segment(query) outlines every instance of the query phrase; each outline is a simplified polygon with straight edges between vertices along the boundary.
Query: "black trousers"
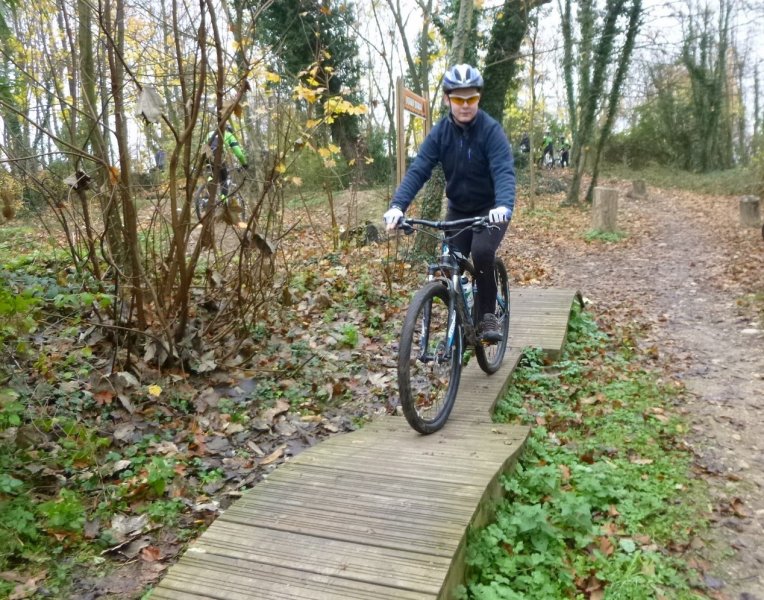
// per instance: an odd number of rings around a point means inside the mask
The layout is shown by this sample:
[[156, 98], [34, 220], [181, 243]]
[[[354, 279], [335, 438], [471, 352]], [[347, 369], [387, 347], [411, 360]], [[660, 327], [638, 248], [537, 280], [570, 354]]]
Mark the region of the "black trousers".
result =
[[[471, 228], [458, 232], [449, 232], [451, 246], [466, 256], [470, 256], [476, 270], [476, 275], [478, 314], [480, 318], [487, 313], [494, 313], [496, 307], [497, 285], [494, 270], [497, 250], [503, 239], [508, 227], [508, 223], [499, 223], [495, 226], [475, 233]], [[490, 207], [479, 212], [463, 212], [448, 208], [446, 220], [456, 220], [488, 215]]]
[[[227, 199], [229, 188], [228, 168], [225, 164], [221, 164], [220, 169], [220, 178], [218, 182], [219, 191], [218, 192], [221, 198]], [[214, 173], [214, 167], [212, 162], [208, 160], [208, 164], [211, 172]], [[208, 182], [212, 182], [212, 175], [209, 176]]]

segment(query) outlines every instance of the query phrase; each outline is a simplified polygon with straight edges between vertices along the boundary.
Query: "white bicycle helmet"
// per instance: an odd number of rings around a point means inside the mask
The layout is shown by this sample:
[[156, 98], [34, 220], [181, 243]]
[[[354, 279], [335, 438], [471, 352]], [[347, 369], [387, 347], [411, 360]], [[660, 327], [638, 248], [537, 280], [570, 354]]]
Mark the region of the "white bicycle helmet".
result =
[[452, 67], [447, 70], [444, 76], [443, 85], [444, 92], [448, 93], [457, 89], [476, 88], [481, 91], [484, 83], [481, 73], [474, 67], [468, 64], [460, 64]]

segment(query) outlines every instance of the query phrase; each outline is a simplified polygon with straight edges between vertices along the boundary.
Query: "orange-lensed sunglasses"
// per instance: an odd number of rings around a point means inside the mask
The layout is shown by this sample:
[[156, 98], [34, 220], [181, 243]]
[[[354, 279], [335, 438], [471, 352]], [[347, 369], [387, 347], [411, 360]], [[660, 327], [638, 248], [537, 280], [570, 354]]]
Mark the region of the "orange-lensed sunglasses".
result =
[[476, 105], [480, 98], [480, 94], [476, 94], [467, 98], [456, 96], [448, 96], [451, 102], [458, 106], [464, 106], [465, 104], [471, 106]]

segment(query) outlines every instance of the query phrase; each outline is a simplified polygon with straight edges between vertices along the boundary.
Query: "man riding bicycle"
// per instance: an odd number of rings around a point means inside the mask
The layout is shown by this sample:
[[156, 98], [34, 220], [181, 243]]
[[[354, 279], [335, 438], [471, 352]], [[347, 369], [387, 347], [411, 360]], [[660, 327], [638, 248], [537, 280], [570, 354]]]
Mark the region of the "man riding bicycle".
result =
[[[224, 151], [230, 151], [236, 158], [243, 169], [247, 169], [248, 165], [246, 155], [233, 132], [233, 127], [229, 124], [225, 127], [223, 140], [224, 144]], [[228, 168], [224, 159], [220, 166], [219, 184], [221, 200], [225, 203], [227, 199], [229, 190], [229, 177]], [[219, 131], [215, 130], [209, 135], [207, 143], [207, 161], [211, 171], [214, 171], [213, 163], [215, 154], [220, 138]], [[208, 183], [212, 182], [213, 174], [208, 175]]]
[[449, 114], [438, 122], [422, 143], [418, 154], [394, 195], [384, 218], [388, 230], [395, 229], [415, 196], [429, 178], [435, 165], [441, 163], [446, 177], [446, 194], [448, 199], [447, 220], [465, 219], [485, 215], [497, 226], [476, 232], [469, 228], [460, 232], [451, 239], [452, 246], [466, 256], [471, 254], [476, 270], [476, 284], [479, 291], [478, 296], [479, 332], [483, 341], [493, 343], [501, 341], [502, 333], [495, 315], [497, 288], [494, 271], [497, 250], [505, 234], [514, 209], [515, 197], [515, 173], [511, 147], [501, 125], [478, 107], [484, 82], [479, 70], [467, 64], [452, 66], [445, 74], [443, 83], [444, 101], [449, 105]]

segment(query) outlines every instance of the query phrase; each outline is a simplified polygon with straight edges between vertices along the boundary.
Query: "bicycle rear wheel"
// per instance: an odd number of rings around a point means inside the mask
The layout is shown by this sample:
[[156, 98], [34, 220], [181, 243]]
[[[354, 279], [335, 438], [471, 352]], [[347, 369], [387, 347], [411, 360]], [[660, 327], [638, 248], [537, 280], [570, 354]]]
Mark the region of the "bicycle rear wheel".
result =
[[431, 282], [416, 293], [405, 316], [400, 340], [398, 366], [398, 381], [400, 400], [404, 415], [412, 428], [423, 434], [433, 433], [443, 427], [453, 407], [461, 377], [463, 343], [462, 328], [457, 316], [451, 339], [449, 339], [449, 290], [442, 282]]
[[488, 345], [479, 342], [476, 349], [476, 357], [479, 365], [483, 371], [489, 374], [495, 373], [501, 366], [508, 343], [510, 311], [510, 295], [507, 271], [502, 261], [497, 256], [494, 269], [497, 286], [497, 297], [495, 314], [500, 326], [502, 334], [502, 341], [497, 343]]
[[248, 218], [247, 210], [247, 206], [245, 201], [241, 194], [236, 193], [229, 196], [228, 207], [235, 222], [246, 222]]
[[200, 222], [208, 210], [210, 203], [210, 196], [207, 183], [202, 183], [195, 191], [193, 199], [197, 217]]

